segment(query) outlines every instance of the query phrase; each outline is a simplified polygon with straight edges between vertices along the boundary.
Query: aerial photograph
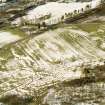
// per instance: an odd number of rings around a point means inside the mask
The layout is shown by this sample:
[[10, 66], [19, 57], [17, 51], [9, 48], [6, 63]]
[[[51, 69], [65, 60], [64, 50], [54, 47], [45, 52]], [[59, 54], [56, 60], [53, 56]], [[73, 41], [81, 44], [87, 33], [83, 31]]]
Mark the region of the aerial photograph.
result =
[[105, 0], [0, 0], [0, 105], [105, 105]]

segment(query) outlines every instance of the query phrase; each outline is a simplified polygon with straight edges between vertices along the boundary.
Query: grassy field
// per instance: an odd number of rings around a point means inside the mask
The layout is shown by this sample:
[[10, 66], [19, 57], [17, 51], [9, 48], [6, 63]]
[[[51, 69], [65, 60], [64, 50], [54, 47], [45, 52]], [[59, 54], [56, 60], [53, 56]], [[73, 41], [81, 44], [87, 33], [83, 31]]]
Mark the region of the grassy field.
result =
[[21, 31], [19, 27], [12, 27], [8, 25], [9, 26], [3, 27], [1, 28], [0, 31], [3, 31], [12, 33], [13, 35], [17, 35], [21, 37], [25, 37], [26, 35], [24, 31], [23, 33], [22, 29]]

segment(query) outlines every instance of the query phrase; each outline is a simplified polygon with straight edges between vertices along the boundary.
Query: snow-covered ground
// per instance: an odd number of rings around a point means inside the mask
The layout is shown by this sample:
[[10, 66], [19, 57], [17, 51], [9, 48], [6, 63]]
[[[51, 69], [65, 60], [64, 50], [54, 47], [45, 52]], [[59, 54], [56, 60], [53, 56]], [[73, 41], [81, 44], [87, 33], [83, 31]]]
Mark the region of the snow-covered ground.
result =
[[11, 34], [13, 33], [7, 32], [2, 32], [1, 30], [0, 35], [0, 48], [7, 44], [12, 43], [10, 42], [14, 42], [20, 39], [20, 37], [16, 35]]
[[[51, 17], [50, 18], [45, 20], [46, 23], [48, 24], [52, 24], [52, 22], [56, 23], [57, 22], [61, 19], [61, 15], [62, 16], [66, 13], [73, 13], [75, 9], [76, 10], [78, 11], [79, 9], [80, 13], [82, 8], [85, 10], [86, 10], [86, 6], [89, 5], [92, 7], [90, 8], [95, 8], [97, 6], [101, 3], [101, 0], [94, 0], [91, 2], [82, 2], [84, 3], [80, 2], [66, 3], [50, 2], [49, 2], [46, 4], [39, 6], [36, 8], [28, 12], [26, 16], [22, 17], [26, 20], [28, 21], [30, 20], [34, 20], [34, 22], [36, 18], [37, 19], [46, 15], [51, 14]], [[21, 19], [20, 18], [16, 19], [13, 23], [14, 24], [19, 24], [21, 23]]]
[[94, 42], [94, 41], [89, 38], [89, 33], [84, 31], [80, 30], [71, 29], [71, 27], [67, 27], [65, 28], [59, 28], [55, 30], [46, 32], [40, 35], [29, 40], [28, 39], [18, 43], [14, 44], [14, 46], [10, 48], [9, 52], [4, 52], [10, 56], [10, 59], [7, 60], [5, 64], [1, 64], [8, 58], [0, 56], [1, 57], [0, 62], [1, 71], [0, 72], [0, 82], [1, 80], [0, 89], [0, 97], [4, 97], [7, 95], [17, 95], [22, 97], [26, 96], [26, 94], [29, 96], [34, 95], [34, 89], [35, 91], [44, 86], [54, 85], [51, 83], [53, 82], [62, 82], [65, 80], [72, 80], [80, 78], [85, 76], [84, 69], [88, 68], [93, 70], [90, 72], [94, 72], [95, 67], [99, 67], [104, 66], [104, 61], [99, 60], [105, 58], [105, 52], [98, 48]]
[[[15, 95], [25, 98], [25, 96], [33, 96], [37, 90], [41, 90], [40, 88], [46, 86], [53, 85], [52, 81], [53, 82], [61, 82], [65, 80], [72, 80], [80, 78], [86, 76], [87, 73], [84, 73], [85, 69], [90, 70], [90, 74], [93, 74], [97, 76], [99, 70], [103, 70], [105, 67], [104, 68], [105, 62], [104, 63], [105, 56], [105, 52], [97, 46], [95, 41], [91, 38], [89, 33], [80, 29], [74, 29], [71, 27], [66, 27], [62, 28], [59, 28], [55, 30], [51, 30], [40, 35], [39, 36], [24, 40], [21, 42], [14, 44], [6, 53], [4, 48], [4, 55], [6, 54], [10, 57], [0, 56], [0, 70], [1, 68], [0, 75], [0, 98], [3, 97]], [[49, 19], [54, 19], [61, 16], [69, 11], [70, 11], [71, 6], [72, 8], [76, 9], [77, 4], [78, 5], [78, 9], [84, 6], [84, 9], [87, 3], [73, 3], [70, 7], [69, 4], [64, 3], [60, 3], [52, 2], [47, 4], [46, 4], [36, 8], [32, 10], [24, 17], [28, 20], [32, 20], [34, 18], [39, 18], [39, 16], [45, 15], [49, 13], [49, 12], [52, 13], [52, 17]], [[15, 36], [10, 33], [2, 32], [1, 31], [0, 41], [1, 41], [6, 44], [19, 38], [18, 36]], [[101, 46], [103, 49], [105, 46], [104, 42]], [[101, 73], [101, 76], [105, 74]], [[39, 91], [38, 91], [38, 95], [40, 95]], [[94, 33], [96, 35], [97, 33], [98, 32]], [[105, 29], [101, 30], [104, 31]]]

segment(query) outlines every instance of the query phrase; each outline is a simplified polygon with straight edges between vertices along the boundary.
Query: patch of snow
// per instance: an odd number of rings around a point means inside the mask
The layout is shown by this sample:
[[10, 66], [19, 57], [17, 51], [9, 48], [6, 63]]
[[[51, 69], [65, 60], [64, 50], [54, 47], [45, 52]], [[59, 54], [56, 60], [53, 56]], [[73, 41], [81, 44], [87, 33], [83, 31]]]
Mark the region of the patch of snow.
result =
[[0, 48], [7, 44], [12, 43], [10, 42], [14, 42], [20, 39], [20, 37], [16, 35], [14, 35], [9, 32], [0, 32]]
[[105, 43], [102, 43], [101, 46], [102, 49], [105, 49]]
[[101, 2], [101, 0], [95, 0], [91, 1], [91, 4], [92, 8], [96, 8], [98, 5], [99, 7], [99, 5]]

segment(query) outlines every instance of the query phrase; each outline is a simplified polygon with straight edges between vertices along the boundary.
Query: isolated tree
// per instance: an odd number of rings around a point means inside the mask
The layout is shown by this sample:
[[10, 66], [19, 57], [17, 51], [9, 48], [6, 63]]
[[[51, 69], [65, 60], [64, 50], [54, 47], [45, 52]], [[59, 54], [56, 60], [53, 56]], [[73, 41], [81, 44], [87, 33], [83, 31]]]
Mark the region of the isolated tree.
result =
[[77, 14], [77, 10], [74, 10], [74, 14]]
[[82, 7], [81, 11], [84, 12], [84, 9]]
[[39, 22], [37, 25], [39, 30], [41, 27]]
[[44, 22], [42, 22], [42, 26], [45, 27], [46, 27], [46, 23]]
[[68, 15], [69, 14], [65, 13], [65, 16], [68, 17]]
[[61, 18], [61, 20], [64, 20], [64, 14]]
[[90, 4], [86, 5], [86, 11], [88, 8], [89, 10], [91, 6], [89, 5]]

